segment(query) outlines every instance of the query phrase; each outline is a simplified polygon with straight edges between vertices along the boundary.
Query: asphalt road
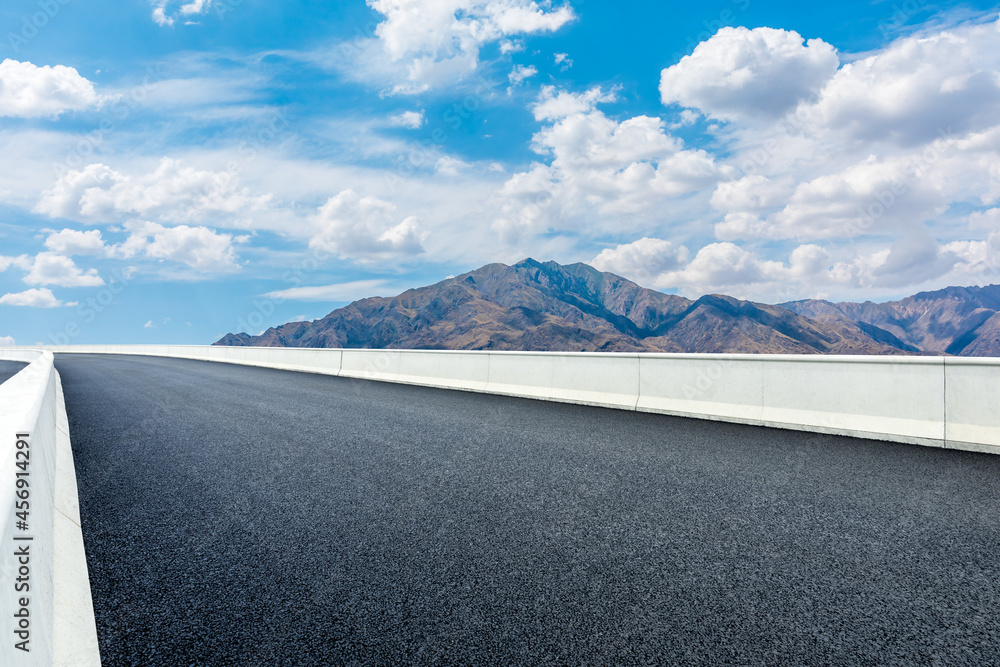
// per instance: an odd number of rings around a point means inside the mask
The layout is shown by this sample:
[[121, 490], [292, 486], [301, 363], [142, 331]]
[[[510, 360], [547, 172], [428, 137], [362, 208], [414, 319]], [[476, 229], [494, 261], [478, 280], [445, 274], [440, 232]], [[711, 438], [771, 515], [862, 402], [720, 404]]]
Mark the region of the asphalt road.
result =
[[100, 643], [105, 665], [555, 664], [853, 665], [892, 664], [984, 665], [1000, 660], [1000, 457], [601, 409], [183, 360], [59, 355], [56, 363], [64, 381]]
[[2, 360], [0, 363], [0, 384], [1, 384], [14, 375], [27, 365], [23, 362], [19, 362]]

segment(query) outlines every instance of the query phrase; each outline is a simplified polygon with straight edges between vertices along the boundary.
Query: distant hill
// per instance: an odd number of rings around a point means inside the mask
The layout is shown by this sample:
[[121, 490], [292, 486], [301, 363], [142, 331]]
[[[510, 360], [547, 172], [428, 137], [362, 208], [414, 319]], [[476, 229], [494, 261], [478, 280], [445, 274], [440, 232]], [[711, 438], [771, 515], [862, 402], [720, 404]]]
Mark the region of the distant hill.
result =
[[836, 303], [820, 300], [808, 300], [789, 302], [781, 305], [795, 313], [822, 322], [826, 317], [846, 318], [856, 322], [863, 327], [873, 327], [892, 336], [903, 344], [930, 354], [943, 354], [963, 356], [1000, 356], [1000, 284], [983, 287], [950, 287], [940, 290], [920, 293], [900, 300], [878, 304], [872, 302], [856, 303], [848, 302]]
[[798, 314], [789, 308], [745, 301], [714, 294], [693, 301], [647, 289], [614, 274], [601, 272], [585, 264], [564, 265], [527, 259], [512, 266], [495, 264], [393, 297], [361, 299], [312, 322], [293, 322], [269, 329], [260, 335], [228, 334], [215, 345], [310, 347], [647, 352], [846, 354], [919, 354], [920, 348], [889, 329], [856, 321], [836, 308], [819, 307], [815, 318]]

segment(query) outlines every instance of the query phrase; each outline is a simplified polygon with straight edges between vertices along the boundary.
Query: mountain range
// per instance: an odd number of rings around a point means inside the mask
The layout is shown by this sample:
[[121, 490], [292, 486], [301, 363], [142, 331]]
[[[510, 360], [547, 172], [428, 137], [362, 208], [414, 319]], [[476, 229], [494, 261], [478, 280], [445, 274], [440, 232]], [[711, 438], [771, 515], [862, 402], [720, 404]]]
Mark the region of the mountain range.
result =
[[836, 303], [820, 300], [802, 300], [772, 306], [721, 295], [707, 295], [695, 300], [644, 288], [624, 278], [580, 263], [568, 265], [526, 259], [513, 265], [494, 264], [395, 296], [360, 299], [313, 322], [293, 322], [269, 329], [257, 336], [241, 333], [226, 334], [216, 345], [308, 347], [648, 352], [843, 354], [948, 354], [968, 356], [1000, 356], [1000, 287], [952, 287], [885, 303]]

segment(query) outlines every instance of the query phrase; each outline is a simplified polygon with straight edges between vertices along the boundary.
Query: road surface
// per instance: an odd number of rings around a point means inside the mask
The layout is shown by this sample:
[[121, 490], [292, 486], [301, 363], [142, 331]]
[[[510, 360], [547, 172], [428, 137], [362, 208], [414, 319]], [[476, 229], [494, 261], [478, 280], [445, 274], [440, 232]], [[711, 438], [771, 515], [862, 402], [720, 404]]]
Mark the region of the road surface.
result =
[[186, 360], [115, 356], [57, 355], [65, 389], [100, 644], [105, 665], [543, 664], [998, 664], [1000, 645], [1000, 457], [587, 407]]
[[24, 368], [27, 364], [21, 362], [0, 360], [0, 384], [1, 384], [8, 379]]

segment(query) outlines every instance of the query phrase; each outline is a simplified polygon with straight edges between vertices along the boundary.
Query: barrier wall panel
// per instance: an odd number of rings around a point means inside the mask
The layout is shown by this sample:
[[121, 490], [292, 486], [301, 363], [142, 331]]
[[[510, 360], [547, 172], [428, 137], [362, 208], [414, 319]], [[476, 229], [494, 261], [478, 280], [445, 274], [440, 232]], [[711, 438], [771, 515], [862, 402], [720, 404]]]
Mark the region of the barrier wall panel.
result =
[[401, 351], [398, 380], [402, 382], [447, 388], [475, 391], [486, 391], [490, 361], [490, 354], [483, 352], [419, 351]]
[[945, 402], [946, 446], [1000, 454], [1000, 359], [947, 358], [945, 362]]
[[942, 361], [936, 358], [846, 357], [798, 357], [774, 355], [763, 359], [762, 421], [769, 424], [786, 424], [795, 427], [816, 426], [827, 432], [868, 437], [892, 435], [907, 442], [942, 445], [944, 437], [944, 371]]
[[762, 362], [760, 357], [745, 355], [640, 355], [640, 379], [637, 409], [643, 411], [735, 421], [747, 423], [760, 423], [762, 416]]
[[490, 353], [488, 392], [500, 394], [608, 407], [634, 409], [639, 385], [639, 357], [633, 354], [525, 353], [513, 352]]
[[342, 354], [340, 350], [332, 349], [288, 348], [287, 351], [275, 348], [272, 358], [275, 363], [275, 367], [308, 372], [331, 375], [338, 375], [341, 367]]
[[397, 381], [400, 373], [401, 354], [400, 350], [343, 349], [340, 376], [364, 379], [387, 381]]

